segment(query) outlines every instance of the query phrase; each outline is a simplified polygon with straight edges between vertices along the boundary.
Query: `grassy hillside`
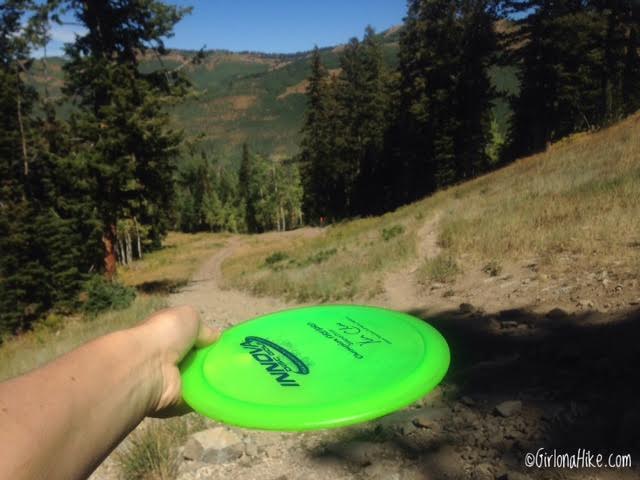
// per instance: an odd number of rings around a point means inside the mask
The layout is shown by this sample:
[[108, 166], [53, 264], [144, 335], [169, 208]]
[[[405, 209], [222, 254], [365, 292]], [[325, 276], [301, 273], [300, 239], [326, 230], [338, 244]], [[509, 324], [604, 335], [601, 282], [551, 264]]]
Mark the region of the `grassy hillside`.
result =
[[[203, 148], [233, 162], [239, 159], [241, 143], [249, 142], [256, 151], [269, 155], [288, 156], [296, 152], [305, 106], [305, 80], [309, 73], [310, 52], [287, 55], [273, 55], [258, 53], [238, 53], [216, 50], [208, 52], [202, 64], [186, 66], [185, 70], [198, 92], [197, 96], [178, 106], [172, 113], [175, 125], [182, 129]], [[32, 80], [42, 94], [46, 93], [53, 99], [59, 98], [63, 81], [62, 68], [64, 60], [60, 58], [49, 58], [46, 62], [37, 61], [33, 69]], [[385, 62], [392, 68], [397, 62], [399, 32], [397, 27], [380, 34]], [[500, 92], [513, 93], [515, 86], [514, 72], [508, 69], [496, 68], [491, 71], [492, 79]], [[174, 68], [189, 60], [195, 53], [188, 51], [174, 51], [160, 61], [165, 67]], [[338, 68], [341, 46], [322, 50], [322, 59], [330, 70]], [[501, 126], [505, 127], [508, 110], [506, 101], [502, 98], [496, 102], [496, 112]], [[161, 63], [156, 59], [148, 59], [143, 64], [142, 69], [153, 69]], [[64, 103], [59, 109], [65, 114], [69, 110]]]
[[[224, 264], [223, 269], [229, 286], [248, 289], [259, 294], [278, 295], [300, 300], [335, 301], [361, 296], [370, 297], [380, 292], [385, 271], [401, 266], [413, 268], [422, 283], [449, 281], [457, 275], [488, 270], [500, 270], [504, 264], [534, 262], [540, 276], [570, 279], [574, 282], [599, 272], [619, 282], [636, 279], [640, 268], [640, 113], [601, 132], [575, 135], [553, 145], [544, 153], [520, 160], [507, 167], [469, 182], [453, 187], [381, 217], [361, 219], [332, 226], [321, 236], [293, 243], [285, 239], [250, 243]], [[425, 225], [437, 234], [438, 256], [417, 256]]]

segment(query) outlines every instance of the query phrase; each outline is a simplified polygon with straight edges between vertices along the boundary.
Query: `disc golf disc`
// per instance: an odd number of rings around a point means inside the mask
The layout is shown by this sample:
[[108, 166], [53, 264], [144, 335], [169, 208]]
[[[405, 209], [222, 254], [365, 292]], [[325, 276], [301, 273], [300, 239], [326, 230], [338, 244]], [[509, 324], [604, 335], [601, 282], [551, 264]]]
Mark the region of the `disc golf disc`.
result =
[[298, 308], [265, 315], [237, 325], [225, 331], [216, 343], [204, 348], [193, 350], [181, 364], [183, 398], [196, 412], [225, 423], [243, 427], [269, 430], [294, 431], [339, 427], [372, 419], [404, 407], [425, 395], [440, 382], [447, 370], [450, 358], [447, 343], [437, 330], [423, 321], [406, 314], [380, 308], [349, 305], [330, 305]]

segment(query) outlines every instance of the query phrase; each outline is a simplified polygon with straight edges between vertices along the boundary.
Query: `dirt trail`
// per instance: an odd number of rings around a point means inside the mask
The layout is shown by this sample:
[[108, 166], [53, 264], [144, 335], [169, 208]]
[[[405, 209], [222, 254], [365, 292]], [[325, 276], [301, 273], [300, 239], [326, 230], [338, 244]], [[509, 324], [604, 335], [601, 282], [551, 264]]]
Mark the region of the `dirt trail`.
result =
[[[217, 480], [225, 478], [279, 480], [363, 479], [386, 480], [452, 479], [477, 480], [575, 479], [588, 478], [605, 480], [638, 478], [637, 462], [640, 451], [640, 419], [634, 399], [634, 367], [640, 359], [640, 316], [637, 310], [620, 309], [610, 314], [589, 310], [549, 311], [563, 303], [557, 293], [563, 282], [543, 279], [532, 270], [532, 260], [524, 259], [521, 264], [505, 265], [503, 274], [492, 277], [474, 268], [450, 285], [416, 285], [415, 272], [424, 259], [437, 255], [440, 249], [437, 243], [439, 216], [434, 216], [418, 231], [417, 260], [386, 275], [384, 293], [370, 303], [409, 312], [429, 320], [445, 334], [454, 355], [446, 383], [423, 400], [409, 408], [368, 424], [333, 431], [283, 434], [228, 428], [228, 432], [241, 440], [212, 460], [181, 460], [179, 480]], [[246, 241], [241, 237], [231, 237], [225, 247], [202, 265], [189, 286], [169, 298], [170, 305], [189, 304], [196, 306], [210, 325], [225, 327], [264, 313], [295, 306], [279, 299], [255, 297], [247, 293], [221, 289], [221, 265]], [[571, 453], [582, 447], [597, 453], [634, 453], [634, 468], [596, 471], [524, 468], [525, 454], [540, 448]], [[108, 460], [92, 478], [102, 480], [116, 478], [114, 466]], [[305, 229], [284, 235], [318, 236], [320, 229]], [[535, 305], [535, 309], [515, 308]]]
[[381, 305], [400, 310], [409, 310], [421, 306], [422, 289], [416, 283], [415, 275], [422, 262], [426, 259], [435, 257], [440, 253], [441, 249], [437, 242], [438, 238], [438, 224], [441, 216], [438, 212], [417, 231], [416, 256], [411, 263], [388, 273], [384, 281], [384, 294], [381, 298]]
[[169, 296], [169, 305], [174, 306], [188, 304], [198, 308], [204, 320], [210, 325], [223, 328], [265, 313], [285, 308], [290, 305], [281, 300], [267, 297], [255, 297], [243, 292], [235, 290], [222, 290], [221, 285], [221, 267], [224, 261], [232, 255], [243, 241], [237, 237], [231, 237], [225, 247], [204, 263], [196, 273], [188, 286], [179, 292]]

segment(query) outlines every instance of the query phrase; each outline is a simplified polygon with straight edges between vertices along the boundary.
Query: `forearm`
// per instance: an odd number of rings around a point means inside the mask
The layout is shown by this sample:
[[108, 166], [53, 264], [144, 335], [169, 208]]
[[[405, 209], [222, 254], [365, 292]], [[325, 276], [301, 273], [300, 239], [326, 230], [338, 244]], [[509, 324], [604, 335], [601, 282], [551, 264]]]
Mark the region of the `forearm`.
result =
[[157, 353], [151, 350], [150, 343], [145, 341], [143, 327], [137, 327], [100, 338], [25, 376], [0, 384], [0, 443], [2, 450], [0, 457], [0, 478], [81, 478], [89, 474], [116, 445], [150, 412], [157, 407], [162, 391], [162, 376]]

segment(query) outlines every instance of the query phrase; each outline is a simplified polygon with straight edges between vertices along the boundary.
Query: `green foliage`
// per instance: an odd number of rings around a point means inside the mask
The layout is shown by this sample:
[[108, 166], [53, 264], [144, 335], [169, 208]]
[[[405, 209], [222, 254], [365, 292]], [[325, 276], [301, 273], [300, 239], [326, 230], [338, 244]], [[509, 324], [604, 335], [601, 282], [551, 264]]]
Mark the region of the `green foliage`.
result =
[[301, 154], [306, 192], [305, 207], [306, 215], [316, 221], [320, 216], [338, 219], [357, 214], [379, 211], [384, 201], [384, 195], [380, 195], [386, 172], [383, 156], [384, 137], [388, 119], [387, 114], [390, 104], [388, 91], [389, 79], [382, 58], [381, 46], [372, 29], [368, 26], [362, 43], [355, 38], [351, 39], [339, 56], [340, 72], [336, 77], [329, 77], [318, 50], [314, 51], [307, 93], [308, 106], [302, 131]]
[[[322, 264], [338, 253], [337, 248], [330, 248], [317, 251], [301, 259], [291, 258], [286, 252], [276, 251], [265, 259], [264, 265], [275, 271], [280, 271], [286, 269], [292, 268], [292, 269], [309, 267], [309, 266]], [[289, 262], [283, 263], [286, 259]]]
[[288, 254], [284, 252], [278, 251], [277, 251], [269, 255], [265, 260], [265, 266], [271, 267], [274, 266], [279, 263], [290, 258]]
[[383, 228], [381, 234], [384, 241], [388, 241], [404, 233], [405, 229], [404, 225], [393, 225], [387, 228]]
[[160, 68], [147, 72], [139, 68], [139, 56], [147, 52], [159, 54], [164, 53], [163, 38], [171, 35], [173, 26], [190, 10], [168, 5], [156, 0], [112, 2], [107, 0], [92, 2], [69, 0], [68, 4], [77, 21], [87, 29], [64, 48], [69, 60], [64, 66], [65, 78], [64, 94], [74, 107], [70, 122], [74, 133], [72, 147], [76, 158], [85, 169], [86, 192], [99, 217], [105, 242], [105, 262], [108, 274], [113, 276], [118, 220], [136, 217], [141, 224], [146, 225], [153, 245], [158, 247], [170, 224], [176, 153], [181, 141], [181, 133], [170, 128], [166, 106], [185, 96], [189, 90], [189, 83], [179, 69]]
[[320, 264], [326, 261], [337, 253], [337, 248], [331, 248], [322, 250], [307, 257], [297, 264], [302, 267], [313, 264]]
[[514, 64], [519, 65], [520, 95], [513, 99], [514, 117], [512, 125], [511, 157], [541, 151], [551, 142], [577, 131], [595, 128], [640, 109], [640, 4], [626, 0], [592, 0], [581, 2], [566, 0], [551, 2], [540, 0], [530, 0], [526, 2], [512, 2], [513, 11], [521, 17], [511, 39], [515, 54]]
[[29, 328], [49, 308], [68, 309], [74, 308], [76, 295], [93, 258], [88, 252], [94, 245], [91, 240], [90, 211], [83, 216], [74, 216], [75, 211], [83, 205], [75, 195], [72, 180], [76, 171], [60, 164], [60, 156], [65, 154], [65, 132], [53, 117], [50, 104], [41, 102], [34, 88], [28, 85], [25, 79], [31, 67], [28, 50], [42, 44], [48, 5], [38, 5], [34, 2], [14, 0], [1, 4], [0, 12], [0, 334], [20, 332]]
[[495, 60], [497, 41], [493, 25], [496, 18], [490, 2], [483, 0], [452, 1], [448, 0], [410, 0], [405, 29], [401, 34], [400, 63], [400, 93], [397, 130], [393, 133], [395, 147], [403, 158], [396, 172], [399, 184], [404, 186], [409, 199], [415, 199], [437, 188], [478, 175], [487, 169], [488, 161], [485, 151], [488, 142], [491, 110], [495, 93], [489, 78], [489, 70]]
[[302, 223], [301, 205], [302, 201], [302, 187], [297, 163], [290, 160], [278, 161], [274, 159], [269, 160], [259, 155], [252, 154], [246, 145], [243, 145], [243, 157], [239, 174], [239, 188], [240, 200], [245, 206], [245, 220], [249, 232], [259, 232], [276, 229], [282, 231], [292, 228]]
[[90, 317], [94, 317], [101, 312], [109, 310], [120, 310], [126, 308], [135, 300], [136, 294], [135, 289], [126, 286], [116, 281], [110, 281], [101, 276], [93, 275], [84, 285], [84, 291], [86, 298], [82, 306], [83, 312]]
[[175, 207], [176, 211], [175, 226], [184, 232], [211, 231], [230, 231], [235, 232], [244, 230], [244, 213], [238, 193], [238, 183], [234, 172], [223, 166], [221, 162], [210, 159], [205, 153], [198, 156], [183, 159], [178, 171], [177, 190]]

